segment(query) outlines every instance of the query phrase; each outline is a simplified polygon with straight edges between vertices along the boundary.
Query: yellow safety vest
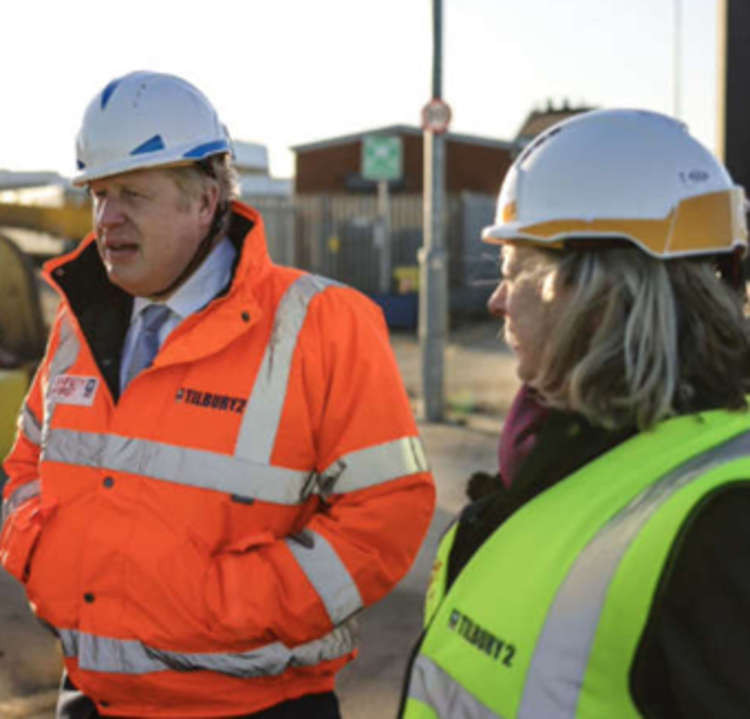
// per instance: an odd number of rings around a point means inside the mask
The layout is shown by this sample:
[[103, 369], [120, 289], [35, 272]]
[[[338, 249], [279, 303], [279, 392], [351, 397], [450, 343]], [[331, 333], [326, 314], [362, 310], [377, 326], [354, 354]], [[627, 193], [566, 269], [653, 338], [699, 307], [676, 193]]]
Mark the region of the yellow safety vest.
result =
[[447, 533], [440, 547], [425, 605], [425, 636], [411, 670], [403, 719], [616, 719], [639, 716], [629, 691], [628, 676], [669, 552], [686, 519], [701, 499], [721, 486], [750, 477], [750, 412], [713, 411], [669, 420], [622, 443], [520, 508], [481, 546], [445, 593], [445, 570], [456, 528]]

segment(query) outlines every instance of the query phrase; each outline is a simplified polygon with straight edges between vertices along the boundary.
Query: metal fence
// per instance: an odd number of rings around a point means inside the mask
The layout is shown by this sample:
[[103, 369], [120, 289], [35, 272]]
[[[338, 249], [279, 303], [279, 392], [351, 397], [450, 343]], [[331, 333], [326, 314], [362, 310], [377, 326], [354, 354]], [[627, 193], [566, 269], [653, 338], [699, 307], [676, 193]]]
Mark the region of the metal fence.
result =
[[[379, 244], [377, 199], [373, 196], [339, 195], [306, 195], [289, 198], [247, 197], [242, 199], [260, 211], [264, 219], [270, 254], [275, 262], [299, 267], [344, 282], [370, 295], [379, 295], [385, 283], [393, 295], [417, 290], [417, 254], [422, 242], [422, 195], [395, 195], [390, 198], [390, 277], [383, 282], [382, 249]], [[445, 235], [449, 264], [450, 309], [452, 313], [483, 312], [490, 285], [497, 279], [497, 251], [479, 241], [481, 229], [493, 220], [495, 198], [471, 193], [447, 196], [444, 218]]]

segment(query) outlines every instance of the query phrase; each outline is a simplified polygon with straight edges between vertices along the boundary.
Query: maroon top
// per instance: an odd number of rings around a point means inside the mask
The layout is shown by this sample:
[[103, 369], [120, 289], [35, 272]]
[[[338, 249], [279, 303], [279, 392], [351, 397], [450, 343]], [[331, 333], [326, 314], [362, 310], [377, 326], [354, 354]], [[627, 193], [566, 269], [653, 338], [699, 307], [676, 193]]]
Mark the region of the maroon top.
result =
[[528, 386], [524, 384], [516, 395], [504, 422], [498, 446], [498, 456], [500, 476], [505, 486], [509, 487], [517, 476], [520, 466], [535, 446], [539, 432], [551, 411], [540, 403], [534, 390]]

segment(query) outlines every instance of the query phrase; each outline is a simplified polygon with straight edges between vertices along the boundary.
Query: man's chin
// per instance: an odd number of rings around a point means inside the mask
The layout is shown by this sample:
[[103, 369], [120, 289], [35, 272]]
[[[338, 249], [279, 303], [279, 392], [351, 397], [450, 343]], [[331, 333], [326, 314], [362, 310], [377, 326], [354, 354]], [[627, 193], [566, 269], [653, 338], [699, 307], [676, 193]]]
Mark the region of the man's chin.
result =
[[135, 296], [150, 296], [149, 288], [145, 287], [132, 278], [130, 278], [114, 269], [107, 268], [107, 276], [110, 282], [121, 289], [128, 294]]

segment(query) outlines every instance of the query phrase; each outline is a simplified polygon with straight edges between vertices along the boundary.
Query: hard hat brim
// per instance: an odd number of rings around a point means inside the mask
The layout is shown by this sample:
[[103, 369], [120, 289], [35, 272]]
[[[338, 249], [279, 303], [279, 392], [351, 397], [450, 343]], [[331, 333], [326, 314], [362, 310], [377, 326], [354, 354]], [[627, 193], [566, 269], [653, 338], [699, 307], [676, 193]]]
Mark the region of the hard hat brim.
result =
[[[172, 166], [187, 165], [217, 154], [231, 153], [232, 149], [228, 141], [222, 142], [207, 142], [202, 145], [198, 144], [198, 151], [194, 144], [180, 148], [172, 148], [152, 153], [148, 156], [141, 154], [136, 155], [105, 165], [98, 165], [91, 169], [83, 168], [72, 180], [73, 185], [80, 187], [84, 186], [93, 180], [100, 179], [137, 170]], [[202, 146], [205, 150], [199, 150]]]
[[493, 245], [510, 241], [530, 242], [554, 249], [561, 249], [568, 240], [582, 238], [625, 239], [654, 257], [665, 258], [732, 252], [738, 247], [747, 249], [747, 234], [743, 216], [745, 209], [744, 190], [736, 186], [728, 190], [686, 198], [664, 218], [634, 219], [601, 218], [591, 219], [559, 219], [530, 223], [518, 219], [487, 226], [482, 233], [482, 240]]

